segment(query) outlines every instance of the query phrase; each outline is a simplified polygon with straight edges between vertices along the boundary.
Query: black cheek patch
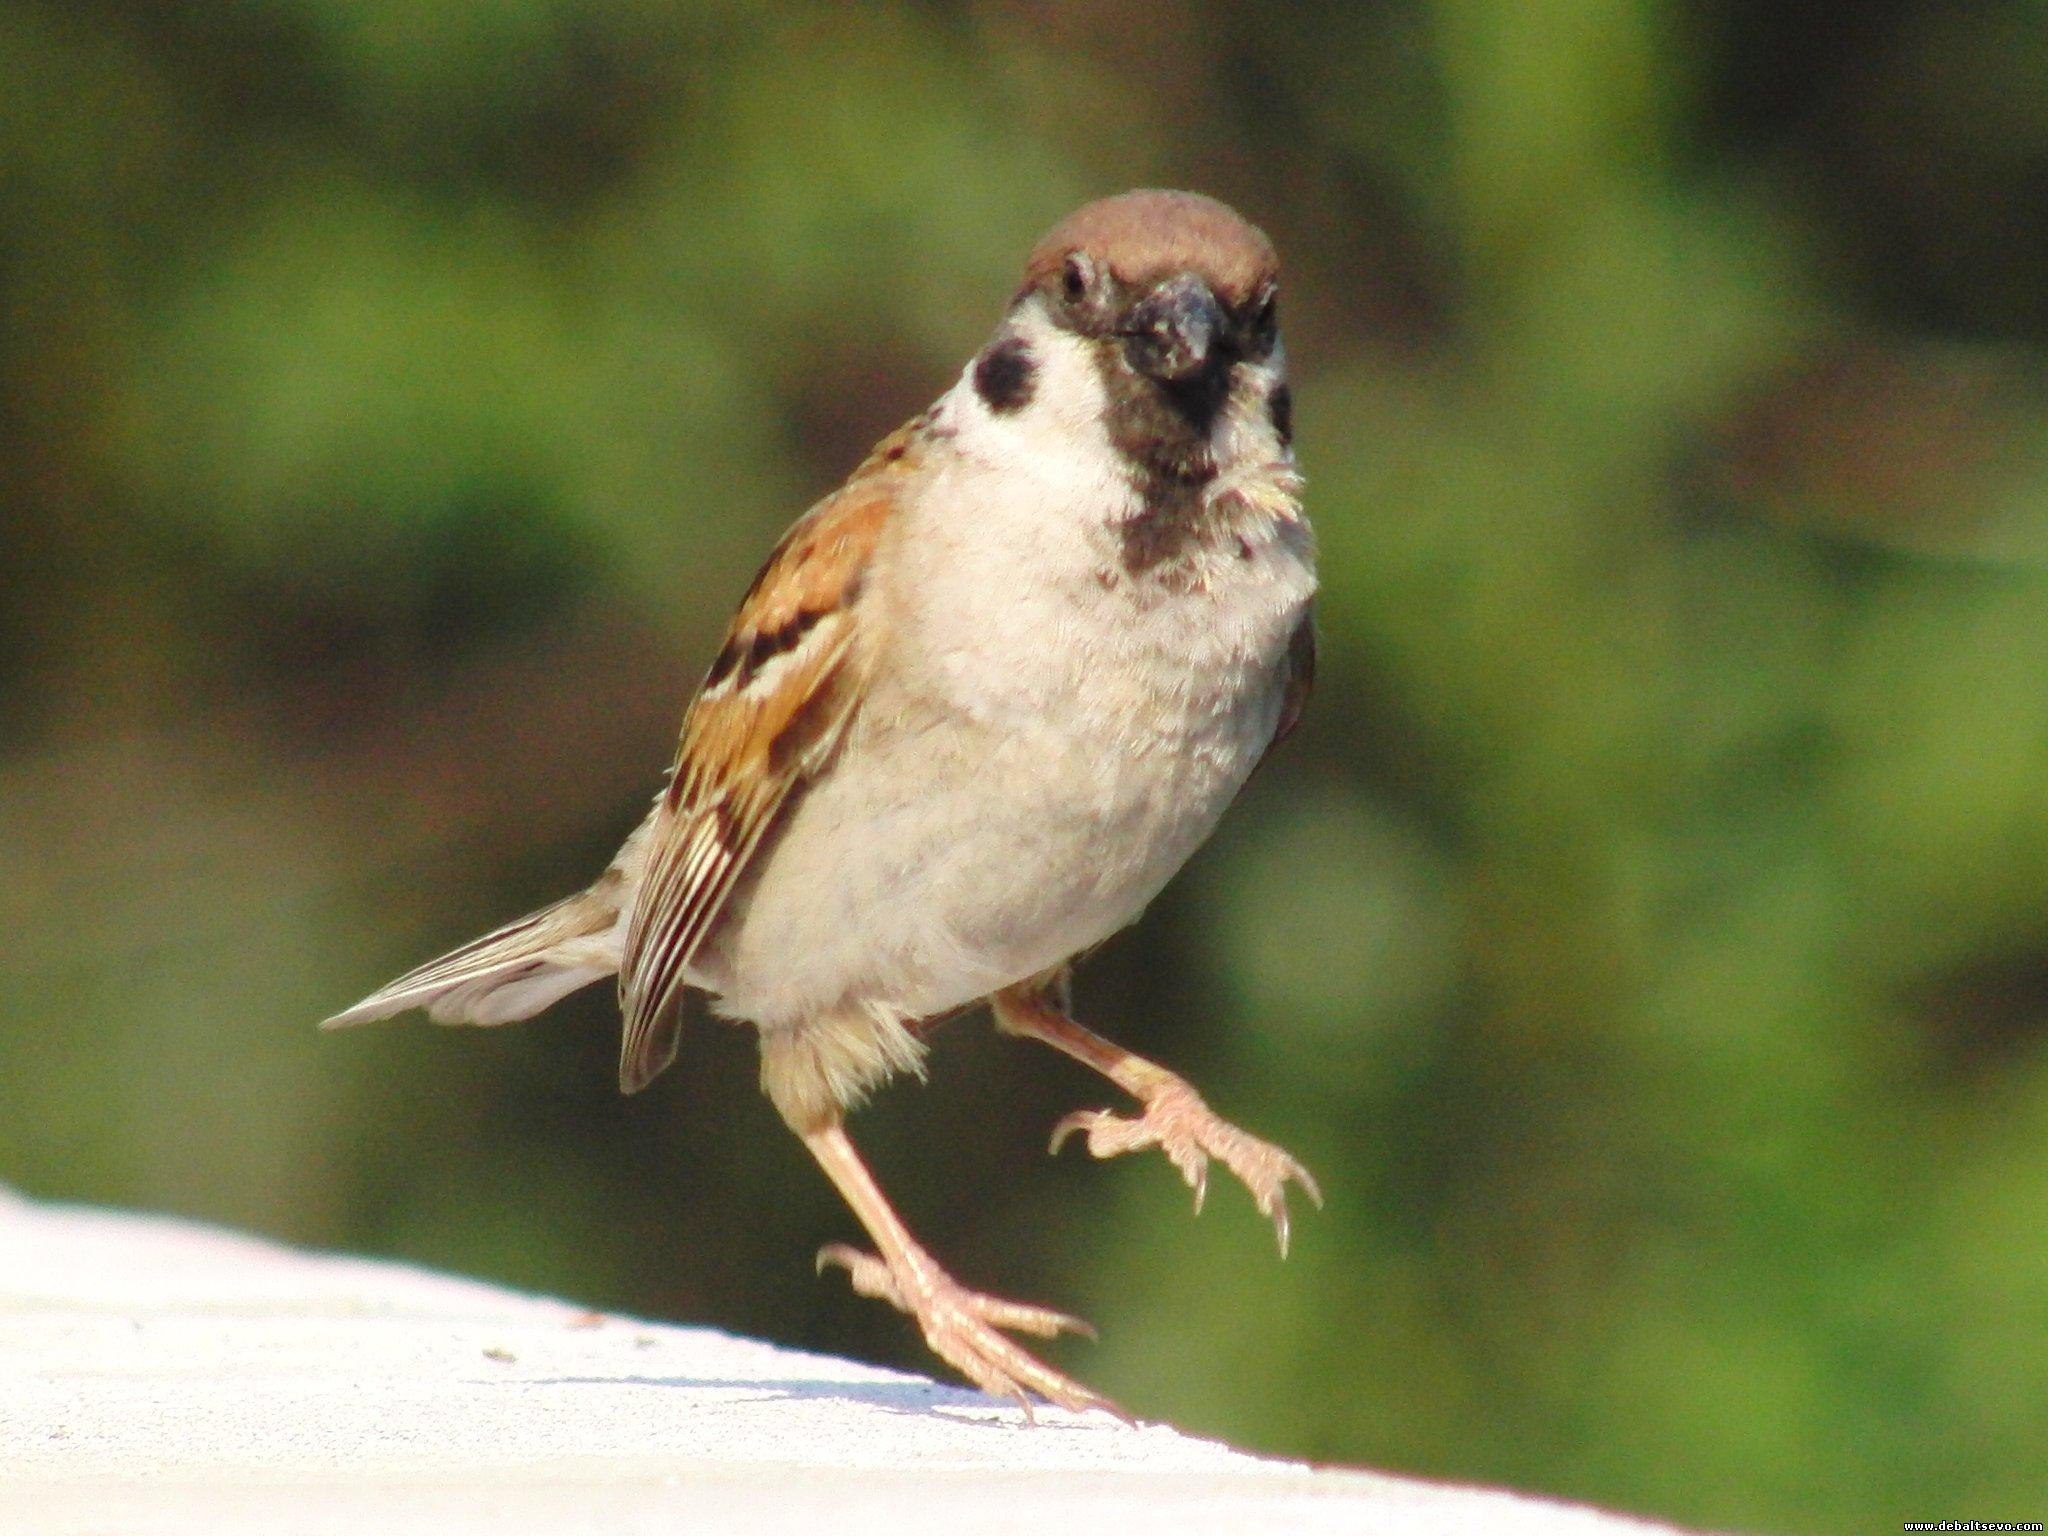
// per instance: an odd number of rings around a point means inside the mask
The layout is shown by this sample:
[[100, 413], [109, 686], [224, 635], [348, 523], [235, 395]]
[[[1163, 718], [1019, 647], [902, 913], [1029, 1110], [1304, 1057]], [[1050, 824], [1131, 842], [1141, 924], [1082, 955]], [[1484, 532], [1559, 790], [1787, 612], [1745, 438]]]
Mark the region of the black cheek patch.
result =
[[1291, 444], [1293, 432], [1291, 387], [1284, 382], [1274, 388], [1268, 399], [1269, 414], [1274, 430], [1282, 446]]
[[1034, 392], [1037, 367], [1027, 343], [1020, 338], [1012, 337], [996, 343], [983, 353], [974, 368], [973, 383], [976, 392], [989, 409], [996, 414], [1007, 414], [1017, 411], [1029, 403]]

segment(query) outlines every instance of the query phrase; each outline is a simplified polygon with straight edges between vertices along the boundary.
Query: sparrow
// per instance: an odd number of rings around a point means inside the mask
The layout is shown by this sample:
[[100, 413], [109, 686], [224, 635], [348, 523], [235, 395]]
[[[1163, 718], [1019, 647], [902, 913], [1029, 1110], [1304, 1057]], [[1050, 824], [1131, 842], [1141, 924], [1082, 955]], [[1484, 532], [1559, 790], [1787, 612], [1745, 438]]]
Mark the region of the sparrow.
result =
[[1037, 242], [996, 332], [937, 403], [880, 442], [847, 480], [793, 524], [748, 590], [685, 715], [676, 759], [652, 809], [594, 885], [418, 968], [325, 1022], [340, 1027], [420, 1007], [440, 1023], [507, 1024], [614, 973], [624, 1022], [620, 1088], [638, 1092], [674, 1059], [685, 991], [759, 1032], [761, 1088], [858, 1217], [874, 1248], [824, 1247], [817, 1266], [842, 1265], [856, 1291], [909, 1313], [933, 1352], [985, 1392], [1079, 1409], [1116, 1407], [1009, 1337], [1093, 1331], [1069, 1314], [972, 1291], [948, 1274], [898, 1217], [846, 1134], [845, 1115], [892, 1074], [919, 1073], [935, 1023], [985, 1000], [1000, 1031], [1046, 1043], [1100, 1073], [1135, 1100], [1134, 1114], [1082, 1110], [1055, 1126], [1052, 1150], [1077, 1131], [1099, 1159], [1157, 1146], [1202, 1201], [1212, 1158], [1243, 1182], [1288, 1247], [1287, 1184], [1322, 1197], [1298, 1160], [1217, 1116], [1187, 1081], [1072, 1019], [1065, 984], [1070, 961], [1132, 922], [1203, 841], [1264, 756], [1296, 723], [1313, 678], [1314, 543], [1299, 500], [1273, 244], [1222, 202], [1187, 192], [1142, 189], [1082, 206]]

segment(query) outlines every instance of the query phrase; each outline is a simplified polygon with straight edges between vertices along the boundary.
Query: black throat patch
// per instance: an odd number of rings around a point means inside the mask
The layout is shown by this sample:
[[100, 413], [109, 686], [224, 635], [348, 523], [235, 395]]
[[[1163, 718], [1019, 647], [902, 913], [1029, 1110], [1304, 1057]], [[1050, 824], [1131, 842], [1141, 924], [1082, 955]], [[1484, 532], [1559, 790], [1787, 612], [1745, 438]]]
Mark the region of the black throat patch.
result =
[[1120, 345], [1113, 338], [1097, 341], [1096, 364], [1107, 404], [1107, 434], [1125, 464], [1140, 510], [1117, 526], [1120, 565], [1127, 576], [1153, 575], [1173, 586], [1186, 556], [1208, 543], [1216, 532], [1207, 510], [1207, 493], [1218, 469], [1209, 436], [1232, 393], [1233, 370], [1227, 367], [1183, 383], [1165, 384], [1138, 374], [1125, 363]]

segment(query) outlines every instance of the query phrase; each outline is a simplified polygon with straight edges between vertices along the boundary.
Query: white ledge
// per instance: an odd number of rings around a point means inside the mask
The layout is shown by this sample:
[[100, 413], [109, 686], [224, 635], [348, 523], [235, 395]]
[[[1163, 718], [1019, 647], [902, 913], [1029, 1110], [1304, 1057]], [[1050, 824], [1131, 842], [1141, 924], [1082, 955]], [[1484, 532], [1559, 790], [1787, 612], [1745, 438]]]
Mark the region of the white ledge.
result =
[[834, 1536], [935, 1529], [1038, 1533], [1090, 1519], [1124, 1532], [1502, 1533], [1506, 1536], [1620, 1536], [1667, 1528], [1521, 1496], [1261, 1459], [1154, 1424], [1133, 1430], [1107, 1417], [1041, 1409], [1031, 1427], [1014, 1406], [925, 1379], [722, 1334], [588, 1313], [572, 1305], [381, 1262], [322, 1256], [171, 1219], [29, 1203], [0, 1190], [0, 1528], [19, 1520], [39, 1533], [428, 1530], [439, 1533], [828, 1531]]

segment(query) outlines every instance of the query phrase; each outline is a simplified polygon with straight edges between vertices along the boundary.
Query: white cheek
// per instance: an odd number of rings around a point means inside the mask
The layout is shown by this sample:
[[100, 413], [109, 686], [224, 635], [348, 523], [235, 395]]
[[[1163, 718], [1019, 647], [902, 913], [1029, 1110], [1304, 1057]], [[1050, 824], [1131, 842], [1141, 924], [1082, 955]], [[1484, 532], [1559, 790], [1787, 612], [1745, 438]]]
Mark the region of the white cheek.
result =
[[1286, 374], [1284, 350], [1277, 345], [1269, 358], [1257, 364], [1241, 365], [1242, 375], [1233, 396], [1231, 406], [1215, 430], [1216, 459], [1224, 466], [1292, 462], [1291, 445], [1282, 442], [1273, 420], [1271, 402], [1274, 391], [1284, 385]]
[[[1031, 392], [1025, 404], [1006, 411], [993, 410], [974, 387], [975, 358], [940, 405], [939, 423], [953, 431], [952, 444], [964, 466], [1000, 477], [1009, 494], [1043, 501], [1048, 507], [1086, 514], [1083, 520], [1097, 527], [1139, 510], [1129, 461], [1109, 438], [1106, 392], [1092, 344], [1055, 325], [1037, 306], [1026, 304], [1009, 318], [996, 338], [1013, 337], [1027, 344], [1033, 367]], [[1224, 474], [1292, 463], [1292, 453], [1273, 425], [1270, 397], [1285, 380], [1285, 351], [1277, 345], [1270, 357], [1255, 365], [1240, 365], [1231, 402], [1211, 430], [1215, 457]]]
[[1125, 466], [1108, 439], [1103, 385], [1088, 343], [1052, 324], [1028, 305], [1013, 316], [1003, 332], [1027, 342], [1034, 367], [1030, 398], [1021, 407], [1003, 412], [992, 411], [973, 386], [973, 361], [943, 402], [941, 422], [953, 429], [955, 450], [967, 461], [1041, 485], [1049, 492], [1084, 498], [1102, 512], [1101, 498], [1128, 495]]

